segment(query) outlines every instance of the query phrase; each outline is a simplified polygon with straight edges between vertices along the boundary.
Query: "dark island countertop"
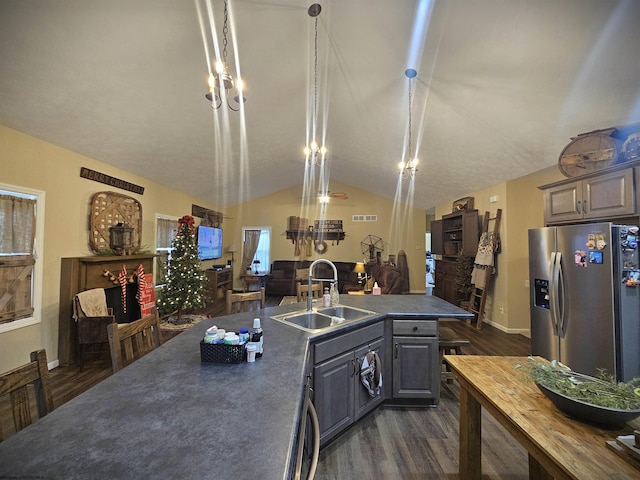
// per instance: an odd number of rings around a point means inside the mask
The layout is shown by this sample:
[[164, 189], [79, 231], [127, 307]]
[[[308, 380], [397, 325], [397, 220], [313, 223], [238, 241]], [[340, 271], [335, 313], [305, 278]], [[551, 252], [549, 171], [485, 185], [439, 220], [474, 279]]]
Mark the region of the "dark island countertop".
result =
[[[327, 338], [391, 316], [399, 318], [426, 317], [470, 317], [469, 313], [436, 297], [417, 295], [342, 295], [340, 299], [343, 304], [375, 311], [378, 315], [361, 322], [351, 322], [314, 335], [271, 319], [272, 315], [303, 309], [304, 303], [268, 308], [255, 314], [246, 313], [214, 318], [201, 322], [102, 382], [58, 408], [26, 429], [0, 443], [0, 478], [84, 479], [143, 478], [207, 478], [224, 479], [247, 478], [280, 479], [289, 478], [293, 470], [293, 457], [301, 408], [309, 339]], [[264, 333], [264, 356], [251, 363], [225, 365], [200, 363], [199, 342], [207, 328], [213, 325], [230, 330], [251, 326], [253, 317], [260, 317]]]

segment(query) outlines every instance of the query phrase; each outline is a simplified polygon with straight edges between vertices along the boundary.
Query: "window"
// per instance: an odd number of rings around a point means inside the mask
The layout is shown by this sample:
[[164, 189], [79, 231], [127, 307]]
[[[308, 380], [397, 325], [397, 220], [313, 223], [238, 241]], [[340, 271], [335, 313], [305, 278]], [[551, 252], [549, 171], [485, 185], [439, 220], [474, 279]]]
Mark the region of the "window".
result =
[[172, 243], [175, 238], [178, 231], [178, 218], [156, 214], [156, 254], [157, 252], [155, 271], [155, 286], [163, 285], [167, 274], [167, 268], [170, 257]]
[[41, 322], [41, 313], [43, 264], [44, 192], [8, 185], [0, 184], [0, 256], [2, 261], [0, 265], [0, 333]]
[[[257, 248], [252, 260], [259, 260], [259, 264], [257, 270], [260, 273], [270, 272], [270, 243], [271, 227], [243, 227], [243, 240], [245, 237], [245, 232], [248, 230], [260, 230], [260, 235]], [[255, 271], [256, 270], [255, 266], [253, 263], [249, 266]]]

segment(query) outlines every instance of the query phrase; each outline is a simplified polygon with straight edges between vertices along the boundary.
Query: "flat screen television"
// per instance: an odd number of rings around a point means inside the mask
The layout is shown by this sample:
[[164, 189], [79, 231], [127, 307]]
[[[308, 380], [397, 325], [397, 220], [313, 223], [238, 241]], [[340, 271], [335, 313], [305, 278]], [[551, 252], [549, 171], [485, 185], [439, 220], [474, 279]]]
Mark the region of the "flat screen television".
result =
[[197, 233], [197, 239], [198, 255], [200, 260], [218, 259], [222, 257], [222, 245], [223, 231], [219, 228], [204, 226], [198, 226]]

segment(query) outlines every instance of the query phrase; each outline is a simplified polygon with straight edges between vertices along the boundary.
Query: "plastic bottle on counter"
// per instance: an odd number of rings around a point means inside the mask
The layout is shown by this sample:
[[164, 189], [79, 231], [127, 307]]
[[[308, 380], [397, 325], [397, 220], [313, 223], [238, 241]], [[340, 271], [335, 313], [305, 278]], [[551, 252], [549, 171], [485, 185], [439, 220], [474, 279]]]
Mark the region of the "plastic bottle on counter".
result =
[[378, 285], [377, 282], [375, 282], [372, 290], [372, 294], [375, 295], [381, 295], [381, 289]]
[[214, 325], [206, 330], [203, 341], [206, 343], [213, 343], [211, 344], [217, 343], [218, 337], [217, 338], [217, 333], [218, 331], [217, 326]]
[[263, 353], [263, 331], [261, 327], [261, 322], [259, 318], [255, 318], [253, 322], [253, 331], [251, 337], [251, 342], [258, 344], [258, 349], [256, 353], [256, 357], [261, 357]]
[[[331, 305], [331, 295], [330, 295], [328, 287], [325, 287], [324, 289], [323, 302], [323, 307], [330, 307]], [[308, 295], [312, 294], [310, 293], [312, 292], [308, 292]]]
[[248, 342], [250, 339], [249, 329], [244, 327], [239, 329], [239, 332], [240, 344], [244, 344]]
[[331, 283], [330, 289], [330, 293], [331, 305], [335, 306], [339, 304], [339, 294], [337, 288], [334, 283]]

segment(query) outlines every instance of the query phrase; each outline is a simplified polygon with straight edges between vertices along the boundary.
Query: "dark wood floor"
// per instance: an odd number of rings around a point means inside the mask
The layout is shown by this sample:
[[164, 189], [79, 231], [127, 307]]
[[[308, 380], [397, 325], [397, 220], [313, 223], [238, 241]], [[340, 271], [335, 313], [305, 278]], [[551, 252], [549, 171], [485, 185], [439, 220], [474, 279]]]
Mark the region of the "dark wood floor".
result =
[[[361, 480], [430, 479], [441, 480], [458, 478], [458, 455], [459, 387], [455, 380], [452, 384], [442, 383], [440, 404], [435, 408], [400, 408], [384, 406], [376, 410], [364, 418], [321, 451], [316, 478], [322, 480], [356, 479]], [[482, 426], [482, 459], [483, 479], [528, 479], [528, 459], [526, 451], [488, 414], [483, 411]], [[471, 344], [462, 348], [462, 354], [495, 355], [528, 355], [530, 351], [530, 340], [520, 335], [510, 335], [486, 324], [479, 330], [460, 321], [453, 320], [440, 323], [456, 332], [456, 337], [470, 340]]]
[[[322, 451], [316, 477], [323, 480], [368, 479], [458, 479], [458, 384], [442, 383], [440, 404], [435, 408], [400, 408], [384, 406], [369, 414]], [[483, 479], [528, 479], [527, 453], [487, 414], [483, 414]], [[441, 322], [456, 332], [456, 337], [470, 340], [470, 345], [462, 348], [462, 354], [501, 355], [529, 355], [530, 344], [528, 339], [519, 335], [510, 335], [486, 324], [479, 331], [459, 320]], [[75, 366], [58, 367], [50, 371], [55, 406], [56, 408], [112, 374], [110, 359], [106, 356], [87, 362], [82, 370]], [[13, 429], [8, 399], [0, 399], [0, 425], [6, 437]], [[216, 316], [225, 313], [219, 305], [204, 312]], [[267, 297], [267, 306], [279, 305], [280, 297]], [[164, 336], [165, 342], [175, 335], [170, 333]]]

